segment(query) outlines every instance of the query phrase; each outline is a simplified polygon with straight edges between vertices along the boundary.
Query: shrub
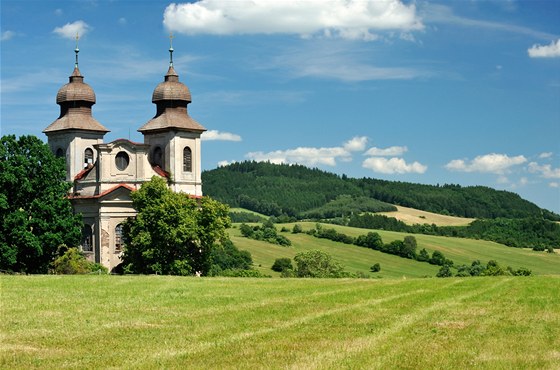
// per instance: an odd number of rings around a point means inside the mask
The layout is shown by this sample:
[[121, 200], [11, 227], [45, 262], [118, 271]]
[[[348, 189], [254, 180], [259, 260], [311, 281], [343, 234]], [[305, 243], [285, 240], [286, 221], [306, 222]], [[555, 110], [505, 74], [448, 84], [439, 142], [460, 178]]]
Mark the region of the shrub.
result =
[[447, 265], [443, 265], [440, 269], [436, 275], [438, 277], [452, 277], [452, 273], [450, 267]]
[[[106, 273], [108, 272], [107, 268], [99, 264], [87, 260], [81, 251], [76, 248], [68, 248], [63, 255], [55, 259], [52, 264], [54, 274], [88, 274], [93, 272]], [[65, 245], [58, 249], [66, 249]]]
[[271, 268], [274, 271], [278, 272], [282, 272], [289, 269], [289, 270], [293, 269], [293, 267], [292, 262], [290, 258], [277, 258]]
[[297, 267], [296, 268], [295, 273], [297, 277], [324, 278], [337, 278], [346, 276], [341, 265], [333, 260], [331, 256], [327, 253], [319, 250], [312, 250], [310, 251], [298, 253], [294, 258]]
[[378, 272], [382, 269], [381, 268], [379, 263], [375, 263], [375, 264], [371, 266], [370, 271], [373, 272]]
[[292, 233], [296, 234], [304, 232], [303, 231], [303, 230], [300, 224], [295, 224], [292, 229]]

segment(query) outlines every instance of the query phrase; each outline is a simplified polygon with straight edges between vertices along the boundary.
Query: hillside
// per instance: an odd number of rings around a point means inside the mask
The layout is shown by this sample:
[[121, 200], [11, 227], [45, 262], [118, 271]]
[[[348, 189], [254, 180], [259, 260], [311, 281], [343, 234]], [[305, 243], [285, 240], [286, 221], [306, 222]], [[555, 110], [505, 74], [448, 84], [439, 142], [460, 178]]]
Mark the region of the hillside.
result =
[[425, 223], [430, 224], [434, 224], [438, 226], [466, 226], [476, 219], [472, 218], [468, 218], [438, 214], [436, 213], [419, 210], [412, 208], [400, 206], [396, 206], [397, 210], [389, 212], [382, 212], [378, 213], [388, 217], [392, 217], [404, 222], [408, 225], [421, 224]]
[[[389, 207], [397, 205], [440, 214], [472, 218], [518, 218], [535, 217], [553, 220], [560, 220], [560, 216], [539, 207], [514, 193], [481, 186], [463, 187], [459, 185], [426, 185], [366, 178], [356, 179], [298, 165], [279, 165], [262, 162], [247, 162], [235, 163], [202, 173], [205, 194], [228, 204], [232, 207], [241, 207], [268, 215], [277, 216], [283, 214], [298, 218], [305, 218], [305, 214], [313, 210], [333, 210], [329, 206], [329, 202], [338, 202], [337, 207], [341, 211], [335, 217], [371, 210], [356, 208], [356, 198], [366, 198], [380, 201], [367, 207]], [[374, 211], [387, 211], [392, 209], [377, 209]], [[341, 201], [341, 195], [346, 197]], [[345, 198], [348, 204], [343, 204]]]
[[[353, 272], [370, 273], [369, 268], [375, 263], [381, 263], [381, 271], [372, 275], [386, 278], [435, 276], [440, 267], [426, 263], [404, 258], [370, 249], [331, 241], [326, 239], [320, 239], [303, 233], [299, 234], [281, 233], [293, 242], [291, 247], [285, 247], [242, 237], [238, 228], [231, 228], [230, 233], [231, 239], [239, 249], [250, 251], [255, 267], [264, 274], [277, 276], [270, 268], [277, 258], [293, 258], [297, 253], [314, 249], [320, 249], [332, 255], [334, 259], [343, 264], [348, 271]], [[490, 260], [496, 260], [500, 265], [512, 267], [516, 269], [523, 267], [530, 269], [535, 275], [560, 274], [560, 253], [537, 252], [526, 248], [509, 248], [504, 245], [489, 241], [429, 235], [415, 235], [417, 242], [417, 250], [424, 248], [431, 254], [435, 251], [440, 251], [457, 265], [465, 264], [470, 265], [474, 259], [486, 263]], [[366, 234], [372, 230], [335, 225], [324, 224], [323, 228], [334, 228], [339, 232], [354, 238]], [[384, 243], [389, 243], [395, 240], [401, 240], [409, 234], [400, 232], [374, 230], [381, 236]], [[315, 227], [315, 222], [297, 222], [306, 231]], [[293, 223], [281, 225], [291, 230]]]

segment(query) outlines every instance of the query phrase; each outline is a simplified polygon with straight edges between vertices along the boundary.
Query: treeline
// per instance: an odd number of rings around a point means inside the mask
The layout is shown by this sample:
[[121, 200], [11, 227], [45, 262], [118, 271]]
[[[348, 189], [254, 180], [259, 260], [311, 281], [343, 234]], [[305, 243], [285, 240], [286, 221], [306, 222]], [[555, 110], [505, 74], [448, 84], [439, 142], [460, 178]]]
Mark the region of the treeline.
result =
[[382, 215], [362, 214], [350, 216], [346, 224], [347, 226], [370, 229], [374, 229], [443, 236], [447, 236], [478, 239], [493, 241], [513, 247], [528, 247], [541, 250], [560, 247], [560, 225], [554, 222], [535, 217], [520, 219], [507, 219], [503, 218], [475, 220], [467, 226], [440, 226], [424, 224], [408, 225], [401, 221]]
[[[374, 199], [380, 201], [379, 205], [389, 203], [442, 214], [475, 218], [521, 218], [534, 217], [560, 221], [560, 216], [537, 206], [514, 193], [481, 186], [463, 187], [451, 184], [439, 185], [429, 185], [390, 181], [368, 178], [356, 179], [298, 165], [273, 164], [266, 162], [245, 161], [235, 163], [202, 173], [205, 194], [228, 204], [232, 207], [241, 207], [270, 216], [285, 215], [299, 219], [340, 217], [360, 212], [373, 212], [356, 207], [364, 199]], [[339, 212], [333, 212], [338, 208]]]

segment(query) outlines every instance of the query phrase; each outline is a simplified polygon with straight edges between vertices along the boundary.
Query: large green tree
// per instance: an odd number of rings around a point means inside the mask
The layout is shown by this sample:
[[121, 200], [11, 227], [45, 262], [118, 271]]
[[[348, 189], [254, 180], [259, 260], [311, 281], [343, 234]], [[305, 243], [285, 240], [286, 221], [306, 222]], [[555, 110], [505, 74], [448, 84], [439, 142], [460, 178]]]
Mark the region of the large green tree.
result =
[[10, 271], [29, 273], [47, 273], [50, 264], [57, 255], [59, 245], [76, 246], [80, 243], [82, 225], [81, 216], [74, 214], [70, 202], [66, 196], [71, 185], [65, 181], [66, 176], [64, 159], [55, 157], [47, 145], [35, 136], [22, 136], [17, 139], [12, 135], [1, 137], [0, 144], [0, 269]]
[[131, 218], [124, 224], [125, 247], [123, 255], [124, 272], [146, 274], [192, 275], [196, 273], [207, 274], [211, 264], [211, 252], [216, 242], [225, 242], [227, 238], [226, 230], [230, 225], [229, 210], [228, 206], [207, 197], [196, 199], [184, 193], [176, 193], [170, 190], [164, 180], [158, 177], [153, 177], [150, 181], [142, 185], [140, 189], [131, 194], [133, 205], [138, 213], [135, 218]]

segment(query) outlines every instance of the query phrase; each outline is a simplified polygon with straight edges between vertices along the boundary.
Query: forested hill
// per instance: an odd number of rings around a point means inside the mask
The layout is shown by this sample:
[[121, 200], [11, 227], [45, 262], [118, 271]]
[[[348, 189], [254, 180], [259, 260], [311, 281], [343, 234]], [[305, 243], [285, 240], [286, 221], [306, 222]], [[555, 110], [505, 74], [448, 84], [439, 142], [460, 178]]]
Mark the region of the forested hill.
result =
[[290, 216], [301, 217], [317, 210], [323, 210], [334, 204], [340, 205], [350, 203], [371, 204], [372, 209], [362, 210], [391, 209], [384, 202], [442, 214], [475, 218], [495, 218], [500, 217], [511, 218], [542, 217], [552, 220], [560, 220], [560, 216], [543, 209], [514, 193], [481, 186], [463, 187], [456, 185], [429, 185], [390, 181], [367, 178], [356, 179], [298, 165], [280, 165], [263, 162], [246, 161], [235, 163], [202, 173], [204, 193], [233, 207], [241, 207], [269, 215], [286, 214]]

